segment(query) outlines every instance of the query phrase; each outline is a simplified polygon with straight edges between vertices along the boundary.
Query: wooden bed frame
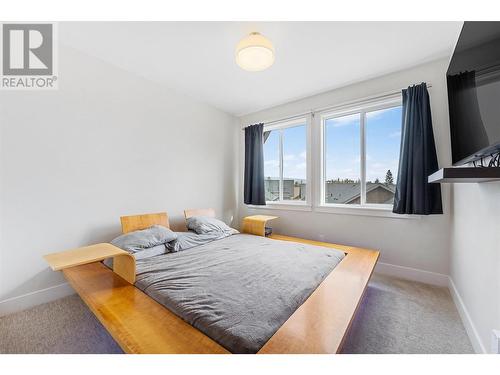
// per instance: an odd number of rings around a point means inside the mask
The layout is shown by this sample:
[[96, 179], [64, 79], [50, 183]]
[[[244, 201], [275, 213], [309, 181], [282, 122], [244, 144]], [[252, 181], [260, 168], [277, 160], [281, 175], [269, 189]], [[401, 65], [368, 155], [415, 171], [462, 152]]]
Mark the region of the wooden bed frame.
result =
[[[198, 330], [187, 323], [99, 262], [63, 269], [64, 276], [107, 330], [126, 353], [213, 353], [221, 353], [230, 354], [227, 350]], [[303, 239], [274, 234], [271, 239], [297, 242], [339, 249], [344, 251], [347, 255], [323, 281], [309, 297], [290, 317], [261, 349], [257, 354], [272, 353], [339, 353], [379, 256], [378, 251]], [[127, 232], [146, 228], [154, 224], [169, 226], [167, 213], [159, 213], [121, 217], [122, 231]], [[185, 217], [200, 215], [214, 216], [213, 210], [185, 210]]]

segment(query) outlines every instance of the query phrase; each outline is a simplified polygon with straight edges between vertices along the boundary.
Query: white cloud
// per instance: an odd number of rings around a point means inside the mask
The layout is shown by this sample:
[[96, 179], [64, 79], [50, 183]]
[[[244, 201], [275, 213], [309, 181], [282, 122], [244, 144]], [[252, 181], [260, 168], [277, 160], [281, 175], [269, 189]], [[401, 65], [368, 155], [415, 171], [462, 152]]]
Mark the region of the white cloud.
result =
[[354, 115], [350, 115], [336, 118], [327, 120], [326, 124], [335, 127], [339, 127], [353, 125], [359, 125], [359, 114], [352, 114]]
[[284, 167], [283, 174], [284, 172], [284, 177], [291, 178], [302, 179], [306, 179], [306, 169], [307, 167], [306, 162], [298, 162], [300, 163], [292, 162], [293, 163], [288, 162], [284, 162]]
[[371, 162], [367, 163], [366, 178], [367, 181], [374, 181], [378, 178], [381, 182], [385, 181], [385, 177], [388, 170], [391, 170], [395, 182], [397, 176], [398, 170], [398, 161], [382, 162], [379, 161], [375, 162]]
[[394, 108], [388, 108], [386, 109], [380, 110], [368, 112], [366, 114], [367, 119], [373, 119], [381, 117], [383, 115], [387, 112], [393, 109]]
[[397, 131], [389, 134], [389, 138], [400, 138], [401, 136], [401, 131]]
[[[306, 179], [306, 174], [307, 166], [305, 158], [301, 158], [297, 155], [290, 154], [288, 155], [284, 155], [283, 162], [284, 176], [288, 178]], [[266, 178], [269, 176], [274, 176], [274, 177], [279, 175], [279, 160], [275, 159], [264, 161], [265, 173]]]
[[[284, 176], [288, 178], [306, 179], [306, 172], [307, 168], [306, 159], [306, 152], [304, 151], [297, 154], [287, 154], [283, 155], [283, 162]], [[279, 174], [279, 160], [269, 160], [265, 161], [266, 175], [271, 175]]]
[[370, 168], [377, 169], [383, 169], [387, 166], [386, 165], [385, 163], [375, 162], [374, 163], [370, 163], [369, 166]]
[[265, 167], [279, 167], [279, 160], [268, 160], [264, 162]]
[[306, 164], [307, 163], [304, 162], [297, 164], [296, 167], [298, 170], [305, 170], [306, 168]]

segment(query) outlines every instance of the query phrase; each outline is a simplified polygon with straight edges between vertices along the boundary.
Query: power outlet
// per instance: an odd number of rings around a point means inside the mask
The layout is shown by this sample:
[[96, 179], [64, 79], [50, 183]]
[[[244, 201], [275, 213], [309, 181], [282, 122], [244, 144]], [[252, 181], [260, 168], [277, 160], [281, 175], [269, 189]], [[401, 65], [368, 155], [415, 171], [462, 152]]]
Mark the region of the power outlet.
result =
[[491, 347], [492, 353], [496, 354], [500, 354], [500, 330], [493, 330], [492, 333], [492, 345]]

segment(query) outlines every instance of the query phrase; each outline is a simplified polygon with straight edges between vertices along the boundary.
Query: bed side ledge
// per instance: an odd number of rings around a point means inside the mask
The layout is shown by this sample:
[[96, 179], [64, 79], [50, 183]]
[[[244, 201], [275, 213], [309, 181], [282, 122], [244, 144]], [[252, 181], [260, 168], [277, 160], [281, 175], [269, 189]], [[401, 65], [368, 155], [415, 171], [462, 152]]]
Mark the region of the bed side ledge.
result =
[[113, 271], [132, 285], [135, 281], [135, 258], [127, 252], [109, 243], [100, 243], [92, 245], [45, 255], [43, 257], [54, 271], [58, 271], [77, 266], [101, 261], [108, 258], [113, 258]]

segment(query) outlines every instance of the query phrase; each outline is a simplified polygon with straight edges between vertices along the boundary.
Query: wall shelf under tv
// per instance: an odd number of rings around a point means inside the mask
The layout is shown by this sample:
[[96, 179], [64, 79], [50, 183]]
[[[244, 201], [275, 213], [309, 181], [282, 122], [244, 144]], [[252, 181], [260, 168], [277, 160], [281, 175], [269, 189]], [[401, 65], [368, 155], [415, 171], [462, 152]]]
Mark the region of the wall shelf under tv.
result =
[[443, 168], [437, 171], [428, 177], [428, 183], [476, 183], [494, 181], [500, 181], [500, 167], [451, 167], [447, 168]]

